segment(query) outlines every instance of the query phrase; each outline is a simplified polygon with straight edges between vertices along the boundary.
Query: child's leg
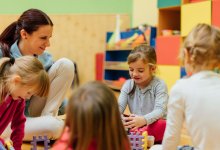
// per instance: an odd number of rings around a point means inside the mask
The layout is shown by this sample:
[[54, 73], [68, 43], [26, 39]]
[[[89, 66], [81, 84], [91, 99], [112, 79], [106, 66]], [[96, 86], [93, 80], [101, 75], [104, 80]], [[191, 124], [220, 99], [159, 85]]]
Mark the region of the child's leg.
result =
[[151, 135], [155, 137], [155, 141], [157, 144], [157, 142], [161, 143], [162, 141], [166, 126], [166, 120], [162, 119], [160, 119], [155, 122], [147, 126], [145, 126], [138, 130], [142, 132], [145, 131], [147, 131], [149, 136], [150, 135]]
[[28, 109], [29, 111], [30, 116], [50, 115], [55, 116], [57, 115], [59, 108], [61, 104], [64, 99], [65, 95], [67, 91], [70, 87], [72, 83], [74, 76], [74, 66], [73, 62], [68, 59], [64, 58], [57, 60], [51, 67], [48, 73], [51, 82], [49, 95], [47, 99], [47, 100], [38, 97], [34, 97], [30, 100], [30, 104]]
[[162, 119], [157, 120], [159, 121], [154, 122], [154, 123], [149, 125], [147, 130], [149, 135], [153, 135], [155, 138], [155, 142], [162, 142], [166, 126], [166, 120]]

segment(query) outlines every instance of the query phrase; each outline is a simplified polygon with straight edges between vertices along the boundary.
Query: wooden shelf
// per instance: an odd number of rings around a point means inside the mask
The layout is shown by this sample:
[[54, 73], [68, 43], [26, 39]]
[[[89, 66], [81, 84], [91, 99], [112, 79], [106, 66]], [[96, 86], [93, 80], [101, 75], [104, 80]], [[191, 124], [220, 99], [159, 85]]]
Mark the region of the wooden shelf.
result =
[[123, 85], [124, 84], [116, 80], [104, 80], [103, 82], [109, 87], [114, 90], [120, 91]]
[[111, 70], [128, 70], [129, 67], [128, 66], [127, 62], [123, 62], [111, 61], [107, 61], [106, 60], [104, 69]]

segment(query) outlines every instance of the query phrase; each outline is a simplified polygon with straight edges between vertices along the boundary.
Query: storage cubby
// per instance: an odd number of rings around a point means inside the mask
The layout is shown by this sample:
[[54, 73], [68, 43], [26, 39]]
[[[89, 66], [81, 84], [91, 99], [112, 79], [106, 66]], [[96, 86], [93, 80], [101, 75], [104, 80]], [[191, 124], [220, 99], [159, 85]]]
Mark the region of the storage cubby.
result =
[[166, 30], [176, 30], [180, 31], [180, 6], [175, 6], [177, 7], [160, 8], [159, 11], [158, 29], [157, 36], [161, 36], [163, 35], [163, 31]]
[[203, 1], [201, 2], [185, 4], [181, 6], [181, 36], [186, 36], [192, 29], [194, 27], [199, 23], [204, 23], [211, 24], [211, 1]]

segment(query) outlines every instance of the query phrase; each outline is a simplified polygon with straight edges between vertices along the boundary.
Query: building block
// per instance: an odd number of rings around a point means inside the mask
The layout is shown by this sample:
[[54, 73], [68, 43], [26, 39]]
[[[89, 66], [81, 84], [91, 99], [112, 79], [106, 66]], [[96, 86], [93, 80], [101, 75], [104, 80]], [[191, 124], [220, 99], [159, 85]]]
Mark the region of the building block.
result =
[[181, 37], [179, 36], [160, 36], [156, 38], [156, 46], [157, 60], [157, 64], [160, 65], [179, 65], [178, 57], [181, 41]]
[[212, 25], [216, 26], [220, 28], [220, 8], [219, 10], [220, 6], [220, 0], [212, 0]]
[[138, 132], [130, 132], [128, 135], [128, 137], [130, 141], [132, 150], [147, 150], [147, 135], [146, 131], [142, 133]]
[[158, 0], [157, 7], [160, 8], [171, 7], [176, 6], [180, 6], [181, 4], [181, 0]]
[[96, 53], [95, 58], [96, 67], [95, 65], [96, 69], [95, 70], [96, 72], [96, 80], [101, 81], [103, 80], [103, 69], [104, 57], [104, 53], [103, 53], [99, 52], [101, 53]]
[[44, 142], [44, 150], [49, 150], [49, 145], [47, 145], [51, 142], [50, 141], [47, 137], [48, 136], [45, 136], [41, 137], [43, 136], [38, 136], [38, 138], [35, 136], [33, 136], [33, 140], [31, 141], [31, 145], [34, 146], [30, 149], [33, 150], [37, 150], [37, 142]]
[[182, 5], [181, 8], [181, 36], [187, 36], [187, 35], [192, 29], [194, 27], [199, 23], [202, 23], [211, 24], [211, 1], [202, 1], [204, 2], [191, 3]]
[[158, 73], [156, 75], [160, 78], [164, 80], [167, 85], [168, 89], [169, 92], [172, 87], [176, 82], [176, 81], [180, 79], [180, 66], [176, 66], [162, 65], [158, 65]]

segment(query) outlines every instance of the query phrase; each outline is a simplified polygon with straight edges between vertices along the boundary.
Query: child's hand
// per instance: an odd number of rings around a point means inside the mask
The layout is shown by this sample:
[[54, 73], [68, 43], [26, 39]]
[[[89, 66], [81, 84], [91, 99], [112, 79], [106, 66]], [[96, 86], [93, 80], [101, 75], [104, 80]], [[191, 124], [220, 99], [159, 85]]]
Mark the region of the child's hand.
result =
[[128, 117], [124, 117], [124, 119], [122, 119], [126, 122], [124, 124], [125, 128], [129, 128], [133, 130], [139, 129], [138, 128], [143, 126], [147, 124], [146, 119], [145, 121], [144, 117], [132, 114], [133, 115], [131, 115]]

